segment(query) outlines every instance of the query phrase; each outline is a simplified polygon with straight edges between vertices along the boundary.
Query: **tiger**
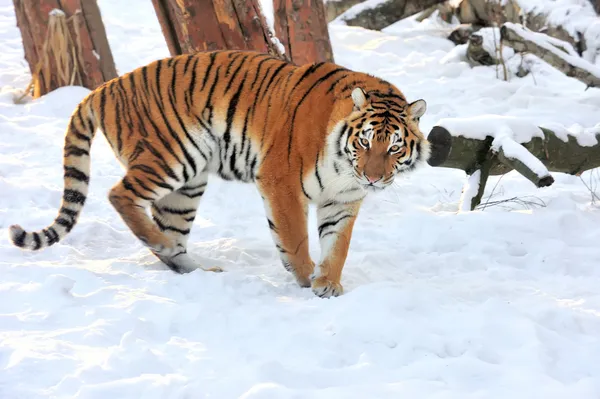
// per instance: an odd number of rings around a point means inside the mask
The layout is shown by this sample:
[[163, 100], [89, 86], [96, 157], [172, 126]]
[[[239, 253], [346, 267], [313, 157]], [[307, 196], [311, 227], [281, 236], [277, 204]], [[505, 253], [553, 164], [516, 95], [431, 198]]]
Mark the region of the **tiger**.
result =
[[[108, 199], [127, 227], [155, 257], [176, 273], [188, 273], [198, 269], [218, 272], [222, 269], [202, 267], [187, 251], [188, 238], [210, 175], [229, 181], [254, 183], [263, 201], [268, 226], [281, 261], [299, 285], [324, 298], [340, 296], [344, 291], [341, 279], [356, 218], [366, 195], [389, 188], [397, 176], [414, 170], [429, 159], [429, 143], [419, 128], [419, 121], [427, 108], [423, 98], [409, 103], [403, 93], [391, 83], [370, 74], [351, 70], [332, 62], [320, 62], [298, 65], [265, 53], [236, 50], [219, 50], [180, 55], [157, 60], [107, 82], [88, 93], [72, 112], [65, 135], [63, 152], [64, 190], [58, 215], [50, 226], [40, 231], [28, 232], [16, 224], [9, 227], [9, 239], [19, 248], [36, 251], [56, 244], [74, 228], [86, 201], [90, 179], [90, 149], [97, 130], [101, 130], [124, 171], [124, 176], [109, 190]], [[315, 206], [321, 255], [317, 267], [309, 255], [307, 221], [309, 205]]]

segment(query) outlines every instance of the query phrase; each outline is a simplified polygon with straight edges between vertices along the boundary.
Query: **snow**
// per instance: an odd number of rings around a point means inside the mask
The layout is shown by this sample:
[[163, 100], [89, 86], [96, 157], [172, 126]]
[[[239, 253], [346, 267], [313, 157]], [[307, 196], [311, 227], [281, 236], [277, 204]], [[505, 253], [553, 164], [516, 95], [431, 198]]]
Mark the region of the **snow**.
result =
[[518, 160], [539, 177], [540, 179], [550, 175], [549, 171], [541, 161], [534, 156], [522, 145], [513, 140], [509, 134], [504, 134], [495, 138], [492, 143], [492, 151], [498, 152], [502, 151], [505, 156], [510, 159]]
[[522, 143], [530, 141], [533, 137], [544, 137], [542, 130], [527, 118], [510, 116], [496, 115], [484, 115], [462, 118], [442, 118], [436, 124], [445, 128], [454, 136], [462, 136], [467, 138], [483, 140], [487, 137], [496, 137], [504, 135], [508, 135], [517, 142]]
[[[516, 172], [488, 180], [482, 204], [517, 198], [538, 198], [536, 207], [510, 201], [473, 212], [458, 212], [464, 171], [427, 167], [397, 181], [393, 187], [366, 200], [358, 218], [342, 280], [345, 295], [325, 301], [298, 287], [281, 265], [272, 243], [260, 198], [253, 186], [211, 180], [190, 240], [190, 252], [207, 266], [221, 266], [226, 272], [175, 275], [154, 259], [130, 233], [107, 201], [107, 191], [123, 174], [101, 134], [93, 144], [90, 195], [78, 225], [64, 241], [38, 254], [15, 249], [6, 238], [8, 225], [17, 222], [30, 229], [43, 227], [55, 217], [62, 193], [62, 144], [68, 116], [88, 91], [77, 87], [62, 88], [38, 100], [16, 105], [13, 101], [31, 81], [10, 0], [0, 0], [0, 226], [3, 236], [0, 247], [0, 399], [9, 398], [313, 398], [549, 398], [597, 399], [600, 394], [600, 247], [600, 208], [583, 183], [597, 187], [598, 170], [585, 172], [580, 178], [556, 173], [554, 185], [540, 191]], [[329, 27], [337, 63], [381, 76], [396, 84], [413, 101], [423, 97], [429, 106], [420, 124], [424, 133], [441, 120], [474, 120], [473, 125], [507, 124], [517, 137], [539, 133], [532, 127], [555, 123], [589, 140], [599, 129], [600, 89], [590, 88], [533, 59], [530, 75], [505, 82], [496, 78], [495, 67], [471, 67], [459, 57], [448, 57], [456, 48], [444, 38], [444, 28], [408, 19], [380, 33], [334, 24]], [[150, 1], [99, 0], [99, 4], [120, 74], [169, 54]], [[310, 242], [313, 259], [320, 258], [313, 209]]]
[[475, 170], [468, 178], [463, 189], [459, 203], [458, 207], [460, 212], [467, 212], [471, 210], [471, 203], [473, 198], [477, 195], [480, 185], [481, 174], [481, 170]]
[[65, 14], [62, 10], [58, 9], [52, 9], [49, 13], [50, 16], [59, 16], [64, 17], [65, 15]]

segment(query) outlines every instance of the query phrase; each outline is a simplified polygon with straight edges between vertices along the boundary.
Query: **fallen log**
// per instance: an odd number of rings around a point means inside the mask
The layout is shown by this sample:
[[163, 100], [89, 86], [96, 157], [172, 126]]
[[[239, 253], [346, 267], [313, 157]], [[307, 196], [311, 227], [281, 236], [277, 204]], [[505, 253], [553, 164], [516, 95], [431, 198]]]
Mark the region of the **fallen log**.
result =
[[480, 203], [488, 176], [501, 175], [515, 170], [532, 182], [537, 188], [548, 187], [555, 181], [550, 172], [557, 172], [578, 175], [587, 170], [600, 167], [600, 132], [592, 131], [577, 135], [570, 133], [562, 126], [537, 126], [516, 118], [496, 117], [487, 116], [479, 118], [441, 120], [430, 132], [428, 139], [431, 144], [431, 156], [428, 162], [430, 166], [453, 168], [463, 170], [469, 177], [461, 198], [461, 210], [474, 209]]
[[359, 26], [373, 30], [380, 30], [400, 20], [418, 13], [438, 4], [442, 3], [446, 0], [367, 0], [352, 7], [338, 17], [340, 20], [351, 26]]
[[589, 87], [596, 87], [600, 86], [600, 68], [590, 63], [578, 55], [570, 44], [555, 38], [528, 30], [521, 25], [507, 22], [500, 28], [501, 39], [503, 43], [519, 52], [527, 52], [533, 54], [567, 75], [575, 78], [583, 82]]

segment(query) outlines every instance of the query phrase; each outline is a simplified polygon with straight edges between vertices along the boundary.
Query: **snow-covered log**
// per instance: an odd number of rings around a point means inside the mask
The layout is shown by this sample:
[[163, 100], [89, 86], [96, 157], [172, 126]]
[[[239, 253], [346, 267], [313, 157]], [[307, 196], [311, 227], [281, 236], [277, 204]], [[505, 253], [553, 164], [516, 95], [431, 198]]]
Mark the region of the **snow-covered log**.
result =
[[600, 68], [590, 63], [579, 56], [572, 46], [568, 43], [544, 34], [534, 32], [526, 29], [522, 25], [506, 22], [500, 30], [503, 43], [520, 52], [527, 52], [535, 55], [564, 73], [568, 76], [576, 78], [591, 87], [596, 87], [600, 86]]
[[[502, 175], [514, 169], [538, 187], [548, 187], [555, 181], [549, 172], [558, 172], [577, 175], [587, 170], [600, 167], [600, 124], [593, 128], [580, 131], [570, 130], [560, 125], [551, 125], [537, 126], [529, 121], [519, 118], [488, 115], [474, 118], [441, 119], [428, 136], [433, 151], [428, 162], [431, 166], [461, 169], [471, 177], [463, 193], [462, 203], [469, 202], [472, 210], [479, 204], [485, 185], [488, 175]], [[476, 172], [479, 184], [474, 189]]]
[[369, 29], [376, 30], [380, 30], [404, 18], [411, 16], [427, 9], [437, 4], [443, 3], [446, 0], [367, 0], [352, 7], [337, 18], [351, 26], [360, 26]]

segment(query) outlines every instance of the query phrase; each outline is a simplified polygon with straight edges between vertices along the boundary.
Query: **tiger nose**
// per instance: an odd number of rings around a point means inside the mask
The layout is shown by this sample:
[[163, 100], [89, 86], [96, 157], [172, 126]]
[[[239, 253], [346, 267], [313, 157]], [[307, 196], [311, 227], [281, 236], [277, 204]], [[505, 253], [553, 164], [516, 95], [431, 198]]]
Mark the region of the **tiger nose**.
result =
[[365, 175], [365, 176], [367, 180], [370, 184], [373, 184], [380, 180], [381, 180], [382, 177], [374, 177], [367, 175]]

